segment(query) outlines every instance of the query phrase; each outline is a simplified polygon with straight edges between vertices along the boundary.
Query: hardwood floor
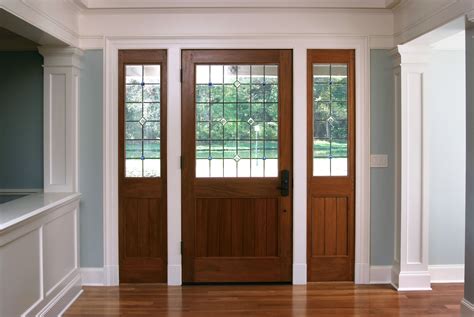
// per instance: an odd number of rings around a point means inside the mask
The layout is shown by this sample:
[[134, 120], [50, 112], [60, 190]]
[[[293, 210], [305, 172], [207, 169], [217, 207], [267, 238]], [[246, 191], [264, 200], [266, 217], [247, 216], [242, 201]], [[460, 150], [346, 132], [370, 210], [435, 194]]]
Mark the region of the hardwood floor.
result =
[[434, 284], [432, 292], [397, 292], [387, 285], [365, 285], [357, 286], [349, 283], [325, 284], [317, 284], [303, 286], [281, 285], [208, 285], [173, 287], [162, 285], [122, 285], [118, 287], [85, 287], [84, 292], [63, 316], [176, 316], [183, 317], [246, 316], [355, 316], [460, 316], [460, 302], [463, 296], [463, 284]]

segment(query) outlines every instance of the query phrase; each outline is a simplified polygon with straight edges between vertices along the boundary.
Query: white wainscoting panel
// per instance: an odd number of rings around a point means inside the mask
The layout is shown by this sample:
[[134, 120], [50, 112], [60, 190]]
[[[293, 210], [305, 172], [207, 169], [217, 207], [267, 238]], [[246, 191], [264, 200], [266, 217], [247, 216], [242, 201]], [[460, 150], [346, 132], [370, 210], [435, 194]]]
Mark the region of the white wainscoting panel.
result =
[[[0, 284], [2, 288], [0, 295], [0, 316], [59, 316], [63, 311], [81, 291], [81, 276], [78, 266], [79, 262], [78, 243], [78, 227], [79, 193], [61, 195], [53, 194], [34, 194], [42, 196], [44, 201], [50, 201], [49, 205], [40, 206], [41, 213], [30, 212], [31, 216], [3, 227], [0, 231]], [[18, 208], [25, 205], [21, 198], [7, 205], [12, 209]], [[9, 212], [6, 206], [1, 212]]]

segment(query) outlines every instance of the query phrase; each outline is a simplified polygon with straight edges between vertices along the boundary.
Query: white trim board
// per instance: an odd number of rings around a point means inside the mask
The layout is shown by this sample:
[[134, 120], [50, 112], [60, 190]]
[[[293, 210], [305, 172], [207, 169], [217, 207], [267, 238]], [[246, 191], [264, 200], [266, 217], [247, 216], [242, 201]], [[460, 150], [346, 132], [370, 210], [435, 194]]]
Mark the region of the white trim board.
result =
[[0, 189], [0, 195], [15, 195], [30, 194], [42, 192], [44, 190], [41, 188], [30, 188], [26, 189]]
[[301, 268], [306, 265], [306, 253], [307, 175], [306, 171], [307, 135], [306, 126], [307, 114], [306, 91], [306, 49], [356, 49], [356, 142], [356, 192], [355, 283], [360, 284], [369, 283], [370, 221], [370, 152], [369, 45], [367, 36], [326, 36], [316, 35], [288, 36], [281, 36], [238, 38], [230, 36], [208, 37], [179, 37], [175, 38], [163, 37], [111, 37], [105, 39], [104, 62], [104, 148], [104, 185], [103, 189], [104, 201], [104, 266], [106, 270], [105, 285], [118, 285], [118, 179], [117, 174], [118, 154], [118, 111], [116, 106], [118, 97], [117, 82], [118, 49], [168, 49], [168, 135], [172, 135], [177, 142], [169, 142], [168, 157], [168, 271], [174, 273], [168, 275], [168, 285], [181, 285], [181, 256], [180, 252], [181, 230], [181, 173], [179, 162], [181, 151], [181, 110], [180, 62], [182, 49], [226, 48], [231, 49], [293, 49], [293, 89], [293, 127], [293, 156], [300, 158], [299, 163], [294, 165], [293, 234], [293, 264], [297, 269], [292, 280], [296, 284], [306, 284], [306, 275], [301, 273]]
[[[431, 276], [431, 283], [464, 283], [464, 264], [453, 264], [451, 265], [430, 265], [428, 269]], [[389, 266], [370, 266], [370, 284], [391, 284], [391, 276], [392, 266], [388, 265]]]
[[101, 267], [84, 267], [80, 269], [80, 271], [82, 279], [82, 285], [85, 286], [103, 286], [105, 285], [104, 280], [105, 282], [105, 269]]

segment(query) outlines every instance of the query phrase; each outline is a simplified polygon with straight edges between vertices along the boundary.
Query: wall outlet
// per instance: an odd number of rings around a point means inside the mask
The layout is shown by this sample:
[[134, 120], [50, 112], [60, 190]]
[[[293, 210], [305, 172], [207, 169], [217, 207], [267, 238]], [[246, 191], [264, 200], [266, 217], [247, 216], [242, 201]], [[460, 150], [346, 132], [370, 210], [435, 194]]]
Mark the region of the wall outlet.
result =
[[388, 155], [382, 154], [372, 154], [371, 157], [371, 167], [380, 168], [387, 168], [388, 166]]

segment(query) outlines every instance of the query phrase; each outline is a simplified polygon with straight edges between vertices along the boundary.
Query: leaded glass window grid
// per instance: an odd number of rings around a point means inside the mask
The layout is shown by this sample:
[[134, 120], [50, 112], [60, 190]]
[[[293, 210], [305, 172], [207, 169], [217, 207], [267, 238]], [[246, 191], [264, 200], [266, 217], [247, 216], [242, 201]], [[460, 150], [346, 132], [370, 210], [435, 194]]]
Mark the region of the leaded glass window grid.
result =
[[[349, 158], [348, 137], [348, 94], [349, 84], [348, 71], [349, 69], [348, 64], [340, 63], [314, 63], [313, 66], [313, 176], [348, 176], [348, 156]], [[316, 66], [322, 68], [326, 67], [329, 71], [326, 82], [318, 78], [325, 77], [317, 74], [314, 70]], [[333, 80], [333, 69], [338, 67], [345, 69], [345, 75], [337, 80]], [[334, 125], [338, 125], [342, 126], [343, 136], [333, 136], [333, 129], [327, 127], [329, 126], [334, 127]], [[328, 109], [328, 115], [321, 117], [320, 107], [325, 105]], [[321, 126], [326, 126], [326, 137], [318, 135]], [[321, 173], [321, 166], [317, 165], [323, 165], [322, 160], [326, 160], [329, 165], [325, 170], [324, 166]], [[338, 114], [333, 108], [342, 106], [343, 111]], [[336, 97], [336, 88], [339, 94], [343, 91], [344, 98]], [[338, 169], [335, 173], [334, 162], [338, 161]], [[325, 151], [323, 148], [323, 142], [327, 143]], [[324, 94], [324, 88], [328, 89]], [[344, 166], [341, 169], [341, 161]]]
[[[124, 131], [125, 147], [125, 177], [130, 178], [154, 178], [161, 177], [161, 70], [161, 64], [134, 64], [130, 63], [125, 65], [125, 104], [124, 115], [125, 127]], [[128, 76], [128, 69], [140, 69], [140, 75], [138, 76]], [[139, 116], [133, 111], [134, 105], [140, 109]], [[133, 90], [138, 88], [141, 92], [133, 94]], [[139, 76], [140, 81], [136, 81]]]
[[[196, 167], [196, 177], [278, 177], [278, 145], [279, 133], [278, 129], [279, 97], [278, 65], [269, 64], [249, 65], [221, 65], [204, 64], [196, 66], [196, 95], [195, 99], [196, 109], [196, 163], [200, 161], [207, 159], [207, 175], [203, 175], [198, 169], [198, 163]], [[218, 176], [212, 176], [212, 160], [222, 160], [222, 173]], [[207, 67], [209, 82], [205, 83], [198, 79], [198, 67]], [[249, 173], [239, 173], [239, 163], [243, 160], [249, 160]], [[222, 77], [217, 83], [213, 82], [213, 70], [217, 67], [222, 67]], [[225, 70], [233, 66], [235, 70], [235, 81], [228, 81]], [[263, 172], [255, 175], [252, 170], [254, 161], [263, 165]], [[261, 79], [254, 82], [253, 70], [260, 67], [263, 71]], [[200, 125], [208, 125], [208, 131], [207, 136], [203, 138], [199, 133]], [[235, 173], [228, 173], [226, 162], [235, 161]], [[235, 96], [231, 102], [226, 97], [226, 92], [235, 88]], [[233, 137], [226, 137], [226, 129], [229, 125], [233, 126]], [[204, 96], [204, 102], [199, 90], [207, 85], [207, 96]], [[259, 89], [263, 89], [263, 98], [255, 98], [254, 94]], [[225, 117], [229, 107], [233, 108], [235, 116]], [[248, 68], [248, 74], [246, 78], [238, 71], [242, 69]], [[222, 90], [217, 95], [212, 87], [222, 86]], [[220, 134], [217, 138], [213, 130], [217, 125]], [[226, 150], [229, 143], [234, 145], [234, 150]], [[246, 137], [241, 137], [241, 131], [247, 129]], [[241, 89], [245, 89], [242, 98], [238, 95]], [[253, 110], [262, 106], [260, 114]], [[270, 161], [272, 166], [271, 171], [266, 167]], [[215, 111], [216, 107], [221, 107], [218, 115]], [[244, 116], [246, 106], [248, 111], [248, 116]], [[267, 75], [267, 71], [270, 67], [273, 71]], [[270, 109], [274, 112], [274, 117], [269, 113]], [[218, 143], [217, 150], [213, 147]], [[273, 73], [273, 79], [269, 74]]]

